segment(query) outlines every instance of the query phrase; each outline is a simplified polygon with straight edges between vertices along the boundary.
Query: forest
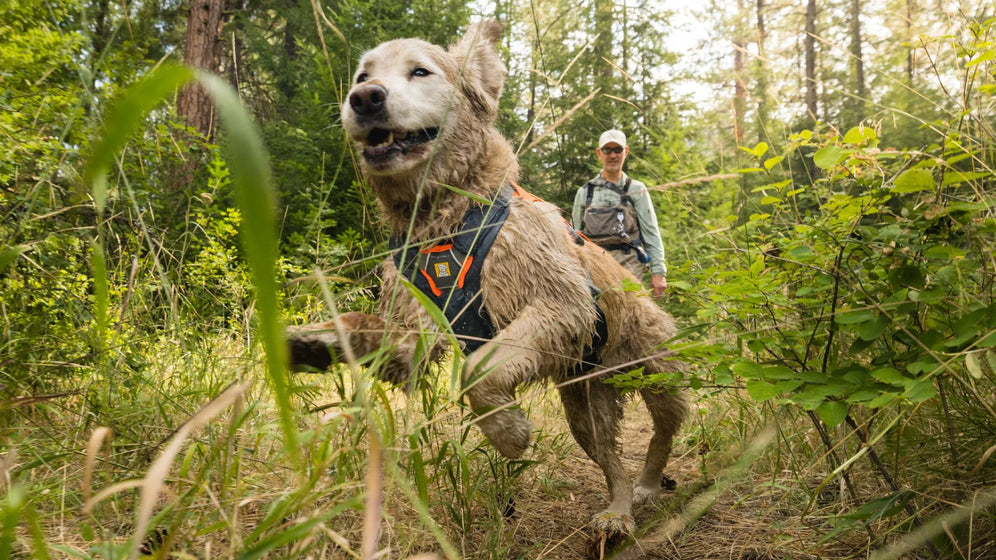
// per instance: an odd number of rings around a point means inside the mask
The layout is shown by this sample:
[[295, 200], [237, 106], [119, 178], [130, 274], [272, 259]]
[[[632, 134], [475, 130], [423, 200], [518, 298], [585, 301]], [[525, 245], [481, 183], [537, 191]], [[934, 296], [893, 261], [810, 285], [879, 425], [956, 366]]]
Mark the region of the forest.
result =
[[[992, 0], [494, 0], [1, 0], [0, 10], [0, 559], [363, 559], [645, 558], [675, 560], [996, 559], [996, 3]], [[500, 54], [508, 70], [497, 125], [519, 155], [521, 185], [569, 213], [576, 190], [599, 172], [595, 141], [609, 127], [627, 131], [631, 152], [625, 170], [650, 188], [667, 254], [669, 294], [659, 302], [676, 318], [680, 333], [666, 343], [688, 367], [683, 373], [622, 372], [604, 380], [629, 391], [651, 386], [684, 391], [693, 401], [666, 471], [669, 490], [637, 513], [637, 530], [608, 548], [585, 527], [606, 496], [600, 472], [572, 440], [553, 386], [533, 386], [517, 396], [536, 429], [523, 459], [503, 459], [475, 427], [460, 380], [462, 354], [436, 365], [417, 390], [406, 392], [376, 380], [377, 354], [318, 373], [289, 373], [283, 328], [377, 307], [379, 263], [388, 255], [388, 236], [339, 117], [360, 54], [385, 40], [414, 36], [445, 47], [482, 18], [504, 23]], [[645, 409], [628, 402], [622, 449], [627, 468], [636, 469], [649, 436]]]

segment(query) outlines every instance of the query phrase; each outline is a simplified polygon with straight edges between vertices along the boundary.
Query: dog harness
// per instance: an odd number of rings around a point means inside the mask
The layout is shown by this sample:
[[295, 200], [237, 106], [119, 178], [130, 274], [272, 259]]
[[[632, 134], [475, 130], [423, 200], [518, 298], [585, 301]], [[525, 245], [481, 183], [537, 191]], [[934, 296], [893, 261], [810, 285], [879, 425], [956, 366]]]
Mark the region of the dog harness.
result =
[[[495, 329], [481, 297], [481, 272], [485, 259], [509, 213], [509, 204], [514, 195], [533, 202], [542, 200], [513, 183], [505, 185], [490, 205], [473, 205], [465, 214], [459, 231], [451, 238], [426, 249], [407, 245], [400, 234], [393, 235], [389, 244], [397, 270], [416, 287], [442, 311], [458, 338], [464, 342], [464, 353], [469, 354], [494, 337]], [[596, 304], [597, 317], [592, 347], [587, 349], [583, 358], [582, 371], [586, 371], [598, 363], [597, 352], [607, 341], [607, 327], [604, 313]], [[565, 220], [565, 225], [576, 243], [585, 244], [583, 237]], [[594, 298], [601, 293], [588, 281]]]

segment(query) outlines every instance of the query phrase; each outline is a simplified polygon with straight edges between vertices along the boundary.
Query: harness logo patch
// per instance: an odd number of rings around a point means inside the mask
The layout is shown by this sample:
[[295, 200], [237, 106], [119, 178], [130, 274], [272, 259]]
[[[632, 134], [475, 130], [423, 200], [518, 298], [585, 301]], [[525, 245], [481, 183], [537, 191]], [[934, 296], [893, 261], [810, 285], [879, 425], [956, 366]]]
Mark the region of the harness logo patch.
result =
[[434, 262], [435, 276], [440, 278], [452, 276], [451, 275], [450, 265], [449, 262], [440, 262], [435, 264]]

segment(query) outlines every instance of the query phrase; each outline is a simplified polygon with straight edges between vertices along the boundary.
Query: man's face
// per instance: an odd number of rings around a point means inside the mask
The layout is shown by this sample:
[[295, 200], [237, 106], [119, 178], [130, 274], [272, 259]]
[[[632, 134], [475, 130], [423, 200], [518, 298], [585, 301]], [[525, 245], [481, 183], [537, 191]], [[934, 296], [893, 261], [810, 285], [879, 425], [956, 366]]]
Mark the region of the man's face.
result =
[[621, 171], [624, 162], [628, 154], [628, 146], [624, 147], [614, 142], [609, 142], [596, 151], [598, 159], [601, 163], [604, 170], [613, 174], [617, 172]]

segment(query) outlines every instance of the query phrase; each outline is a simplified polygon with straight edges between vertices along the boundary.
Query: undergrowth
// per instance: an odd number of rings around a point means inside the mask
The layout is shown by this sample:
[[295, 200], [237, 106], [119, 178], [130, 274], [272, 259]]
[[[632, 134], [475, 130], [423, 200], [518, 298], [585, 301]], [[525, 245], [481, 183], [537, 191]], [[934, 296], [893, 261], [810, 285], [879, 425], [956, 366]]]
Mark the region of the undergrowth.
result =
[[[517, 496], [539, 496], [555, 505], [571, 503], [578, 450], [557, 420], [557, 400], [547, 388], [532, 388], [523, 398], [539, 428], [528, 461], [501, 460], [473, 426], [458, 385], [461, 357], [434, 367], [410, 395], [373, 381], [378, 355], [340, 366], [325, 375], [287, 374], [282, 339], [282, 324], [329, 316], [332, 309], [370, 309], [375, 291], [371, 259], [352, 258], [368, 248], [352, 234], [332, 241], [321, 232], [289, 251], [277, 246], [280, 219], [260, 135], [232, 92], [211, 76], [196, 77], [212, 87], [227, 135], [221, 145], [190, 141], [211, 156], [195, 190], [164, 205], [137, 178], [161, 140], [183, 139], [175, 125], [158, 121], [153, 132], [134, 138], [148, 115], [195, 73], [166, 64], [123, 94], [70, 179], [53, 168], [0, 194], [6, 220], [0, 226], [0, 351], [0, 558], [133, 558], [137, 556], [216, 558], [373, 558], [380, 550], [398, 559], [429, 551], [451, 558], [560, 557], [556, 546], [524, 546], [513, 532]], [[916, 149], [892, 147], [883, 119], [840, 131], [827, 122], [795, 131], [778, 144], [745, 147], [740, 180], [701, 187], [711, 192], [663, 193], [672, 207], [696, 207], [691, 198], [738, 201], [692, 211], [672, 223], [686, 236], [689, 259], [673, 264], [673, 300], [685, 330], [671, 343], [693, 367], [682, 380], [624, 373], [613, 380], [624, 387], [678, 383], [698, 397], [675, 453], [686, 484], [641, 529], [642, 537], [674, 543], [698, 543], [697, 523], [741, 514], [773, 521], [752, 545], [756, 552], [858, 558], [986, 558], [996, 554], [994, 520], [996, 342], [994, 174], [991, 84], [965, 80], [965, 104], [945, 122], [924, 122], [936, 141]], [[993, 47], [987, 26], [969, 50], [973, 80], [990, 79]], [[159, 166], [172, 169], [181, 150], [160, 152]], [[311, 269], [317, 251], [328, 274]]]

